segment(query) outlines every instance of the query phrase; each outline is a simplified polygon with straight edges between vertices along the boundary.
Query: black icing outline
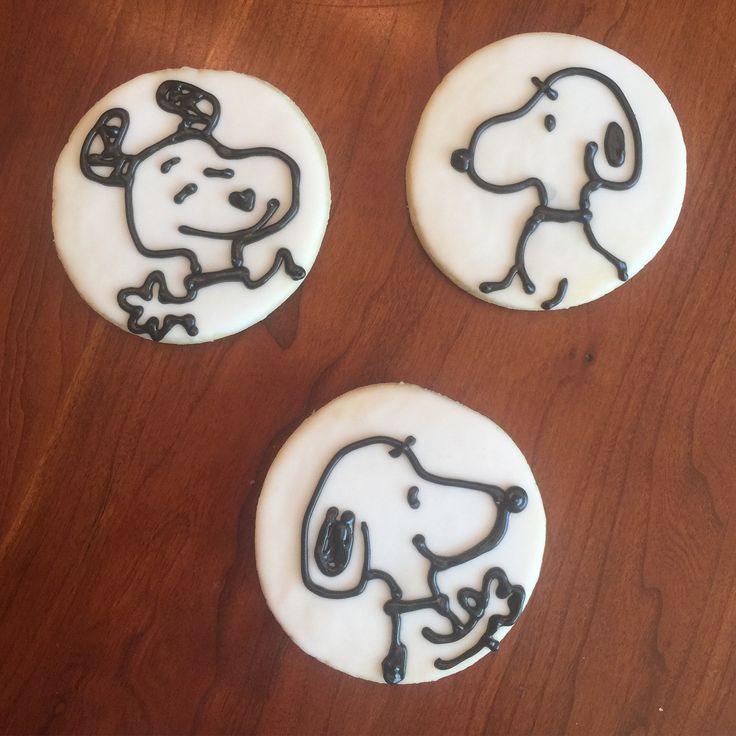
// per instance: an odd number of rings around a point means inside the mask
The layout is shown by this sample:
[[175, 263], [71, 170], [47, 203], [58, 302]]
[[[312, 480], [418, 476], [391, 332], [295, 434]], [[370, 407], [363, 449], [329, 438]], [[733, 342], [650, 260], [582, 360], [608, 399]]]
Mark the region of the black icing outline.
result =
[[[490, 601], [492, 583], [496, 582], [495, 597], [506, 600], [510, 612], [505, 615], [496, 614], [489, 617], [486, 630], [477, 642], [465, 652], [451, 660], [437, 659], [434, 666], [443, 670], [452, 668], [486, 648], [496, 652], [500, 644], [494, 637], [500, 626], [511, 626], [517, 619], [523, 607], [526, 593], [521, 585], [512, 585], [502, 568], [492, 567], [485, 573], [481, 589], [462, 588], [457, 595], [459, 605], [468, 615], [464, 622], [451, 610], [448, 596], [441, 592], [437, 580], [438, 573], [469, 561], [495, 548], [506, 535], [510, 514], [520, 513], [526, 508], [528, 500], [526, 490], [514, 485], [505, 490], [495, 485], [440, 476], [429, 472], [421, 464], [411, 448], [416, 440], [412, 435], [402, 441], [388, 436], [374, 436], [348, 444], [336, 453], [324, 469], [306, 508], [301, 528], [301, 574], [304, 585], [313, 593], [325, 598], [342, 599], [360, 595], [371, 580], [381, 580], [389, 589], [390, 597], [384, 605], [384, 611], [391, 621], [391, 639], [388, 652], [382, 663], [383, 679], [390, 684], [399, 684], [405, 677], [407, 649], [400, 639], [401, 616], [405, 613], [430, 608], [446, 619], [451, 627], [451, 633], [441, 634], [425, 626], [421, 633], [430, 643], [439, 644], [457, 642], [471, 632], [483, 616]], [[320, 585], [313, 580], [309, 571], [309, 528], [314, 510], [327, 480], [340, 461], [352, 452], [371, 445], [385, 445], [392, 458], [405, 457], [421, 479], [440, 485], [475, 490], [488, 494], [497, 506], [496, 518], [492, 527], [484, 538], [456, 555], [438, 555], [429, 549], [422, 534], [414, 535], [412, 542], [419, 553], [429, 561], [428, 584], [431, 595], [422, 599], [404, 600], [401, 588], [389, 573], [371, 567], [371, 549], [368, 525], [364, 520], [359, 526], [364, 542], [364, 557], [359, 581], [348, 590], [333, 590]], [[314, 558], [321, 573], [334, 578], [347, 568], [353, 550], [355, 514], [346, 510], [340, 517], [337, 507], [330, 507], [320, 528], [313, 552]], [[412, 485], [407, 495], [407, 502], [411, 508], [418, 508], [417, 488]]]
[[[200, 289], [228, 281], [239, 282], [251, 290], [263, 285], [284, 265], [284, 272], [294, 280], [302, 280], [306, 274], [305, 269], [295, 264], [291, 251], [283, 247], [277, 251], [272, 267], [261, 277], [252, 279], [242, 260], [245, 247], [283, 229], [296, 215], [299, 209], [300, 168], [292, 158], [279, 149], [268, 147], [233, 149], [220, 143], [212, 134], [220, 115], [221, 105], [215, 95], [186, 82], [168, 79], [157, 88], [156, 103], [164, 110], [178, 116], [182, 120], [175, 132], [134, 155], [123, 152], [122, 144], [131, 120], [125, 108], [113, 108], [104, 112], [86, 136], [80, 152], [80, 167], [85, 177], [99, 184], [123, 188], [126, 220], [131, 239], [139, 253], [150, 258], [184, 257], [191, 268], [184, 282], [185, 294], [177, 297], [169, 290], [164, 274], [159, 270], [151, 272], [140, 286], [123, 288], [118, 294], [118, 303], [129, 316], [127, 327], [134, 334], [146, 334], [156, 341], [160, 340], [176, 325], [182, 325], [189, 335], [196, 335], [198, 331], [194, 315], [166, 315], [161, 322], [154, 316], [140, 324], [144, 308], [129, 302], [129, 297], [136, 296], [148, 301], [153, 297], [153, 285], [158, 287], [159, 302], [163, 304], [183, 304], [193, 301]], [[145, 159], [168, 146], [189, 140], [199, 140], [208, 143], [223, 160], [239, 160], [254, 157], [273, 157], [283, 162], [289, 169], [291, 177], [291, 203], [286, 212], [276, 221], [272, 220], [281, 203], [276, 199], [268, 200], [263, 216], [251, 227], [223, 233], [180, 226], [179, 231], [184, 234], [232, 241], [231, 248], [232, 267], [204, 273], [195, 253], [188, 248], [150, 249], [144, 245], [136, 229], [132, 194], [136, 169]], [[196, 184], [187, 184], [173, 199], [179, 204], [196, 191]], [[248, 211], [241, 203], [250, 201], [252, 210], [252, 189], [230, 195], [241, 195], [232, 205]], [[228, 178], [229, 169], [207, 169], [204, 175]], [[161, 164], [161, 172], [166, 173], [181, 160], [176, 156]], [[92, 146], [101, 141], [103, 148], [102, 153], [92, 153]]]
[[[514, 263], [503, 280], [482, 282], [479, 287], [481, 292], [490, 293], [508, 288], [518, 274], [526, 294], [533, 294], [536, 289], [526, 270], [524, 258], [528, 239], [541, 223], [548, 222], [577, 222], [581, 224], [588, 244], [614, 266], [621, 281], [628, 280], [627, 264], [605, 249], [596, 239], [591, 226], [593, 214], [590, 208], [590, 195], [598, 189], [621, 191], [633, 188], [640, 178], [642, 166], [642, 143], [639, 125], [629, 102], [622, 90], [611, 78], [595, 70], [583, 67], [571, 67], [557, 70], [543, 81], [534, 76], [531, 81], [538, 89], [526, 103], [516, 110], [491, 117], [478, 125], [472, 135], [468, 148], [455, 150], [451, 157], [451, 166], [461, 173], [467, 173], [472, 182], [482, 189], [496, 194], [513, 193], [531, 187], [536, 190], [539, 202], [525, 223], [517, 243]], [[631, 176], [621, 183], [601, 177], [594, 164], [599, 145], [591, 140], [585, 146], [583, 164], [588, 180], [581, 189], [578, 209], [566, 210], [549, 207], [546, 187], [540, 179], [532, 177], [513, 184], [497, 185], [482, 179], [474, 169], [474, 156], [479, 139], [484, 132], [494, 125], [518, 119], [526, 115], [544, 98], [556, 100], [559, 94], [552, 86], [560, 80], [572, 76], [582, 76], [594, 79], [609, 89], [621, 106], [632, 133], [634, 145], [634, 164]], [[607, 128], [604, 140], [604, 152], [609, 165], [616, 167], [623, 165], [625, 157], [623, 128], [617, 123], [612, 121]], [[546, 310], [558, 305], [564, 298], [567, 288], [567, 279], [561, 279], [554, 297], [544, 301], [541, 306]], [[554, 128], [545, 121], [545, 126], [550, 133]]]

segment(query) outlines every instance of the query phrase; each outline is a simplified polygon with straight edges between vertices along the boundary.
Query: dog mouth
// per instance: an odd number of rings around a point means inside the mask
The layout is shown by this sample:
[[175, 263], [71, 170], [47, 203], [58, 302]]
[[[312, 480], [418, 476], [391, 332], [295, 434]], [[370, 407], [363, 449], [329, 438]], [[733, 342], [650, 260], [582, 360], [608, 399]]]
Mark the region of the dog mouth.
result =
[[[272, 198], [267, 201], [264, 212], [257, 222], [245, 228], [226, 232], [220, 232], [202, 229], [186, 225], [179, 226], [178, 230], [181, 234], [193, 236], [220, 239], [231, 239], [243, 236], [248, 233], [255, 233], [264, 229], [269, 223], [281, 205], [280, 199]], [[238, 192], [232, 192], [228, 198], [229, 203], [235, 208], [245, 212], [252, 212], [255, 206], [256, 194], [251, 188]]]

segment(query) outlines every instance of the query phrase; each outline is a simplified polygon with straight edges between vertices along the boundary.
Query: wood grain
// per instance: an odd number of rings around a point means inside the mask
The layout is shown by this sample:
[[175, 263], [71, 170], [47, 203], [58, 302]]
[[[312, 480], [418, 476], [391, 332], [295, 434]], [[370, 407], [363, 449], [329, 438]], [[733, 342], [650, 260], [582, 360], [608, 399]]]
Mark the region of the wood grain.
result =
[[[736, 732], [736, 256], [734, 44], [736, 11], [731, 0], [663, 2], [295, 2], [19, 0], [0, 4], [2, 77], [0, 248], [0, 728], [4, 733], [505, 734], [727, 734]], [[291, 644], [266, 608], [254, 567], [253, 524], [259, 489], [274, 454], [300, 421], [333, 397], [361, 384], [393, 380], [411, 381], [448, 395], [490, 416], [511, 434], [529, 459], [544, 495], [550, 533], [541, 579], [528, 608], [497, 656], [433, 686], [381, 687], [351, 679], [320, 665]], [[428, 260], [409, 225], [402, 172], [422, 107], [444, 73], [475, 49], [507, 35], [530, 30], [568, 31], [605, 43], [639, 63], [659, 82], [678, 114], [689, 151], [688, 191], [679, 224], [660, 256], [629, 284], [591, 305], [535, 317], [482, 304], [452, 285]], [[334, 200], [331, 222], [316, 267], [299, 293], [261, 325], [214, 344], [183, 349], [135, 339], [100, 319], [76, 294], [55, 253], [50, 222], [51, 177], [55, 160], [77, 119], [109, 89], [144, 71], [186, 65], [240, 70], [269, 80], [299, 103], [323, 140], [329, 160]]]

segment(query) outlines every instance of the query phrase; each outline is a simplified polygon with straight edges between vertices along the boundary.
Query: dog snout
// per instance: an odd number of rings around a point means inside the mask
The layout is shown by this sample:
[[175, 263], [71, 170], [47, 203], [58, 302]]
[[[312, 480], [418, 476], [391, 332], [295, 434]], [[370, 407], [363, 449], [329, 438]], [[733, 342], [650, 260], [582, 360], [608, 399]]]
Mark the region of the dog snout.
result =
[[467, 149], [456, 149], [451, 156], [451, 166], [457, 171], [462, 173], [469, 171], [472, 161], [472, 153]]

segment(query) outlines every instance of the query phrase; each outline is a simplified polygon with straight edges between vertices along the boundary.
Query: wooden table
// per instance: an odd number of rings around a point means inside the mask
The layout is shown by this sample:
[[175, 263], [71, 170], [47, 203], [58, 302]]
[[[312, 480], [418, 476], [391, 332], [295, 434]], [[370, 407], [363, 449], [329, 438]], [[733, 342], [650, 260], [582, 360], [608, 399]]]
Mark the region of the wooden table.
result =
[[[2, 347], [0, 474], [0, 725], [4, 733], [434, 733], [723, 734], [736, 732], [736, 276], [734, 169], [736, 163], [735, 6], [730, 0], [663, 2], [286, 2], [21, 0], [2, 4], [2, 164], [0, 304]], [[542, 575], [530, 605], [496, 656], [435, 685], [393, 688], [357, 681], [313, 661], [290, 642], [265, 606], [254, 565], [254, 515], [262, 480], [279, 446], [309, 413], [354, 386], [400, 379], [442, 392], [493, 418], [512, 435], [529, 459], [544, 495], [549, 533]], [[503, 36], [530, 30], [565, 31], [606, 43], [644, 67], [664, 89], [679, 116], [689, 153], [688, 188], [680, 221], [661, 255], [629, 284], [592, 305], [536, 316], [489, 306], [454, 287], [430, 262], [411, 228], [406, 206], [403, 171], [419, 114], [441, 77], [470, 52]], [[333, 194], [332, 217], [318, 262], [302, 289], [261, 325], [217, 343], [186, 348], [159, 345], [125, 334], [96, 315], [78, 296], [55, 254], [50, 220], [52, 165], [77, 120], [107, 90], [146, 70], [183, 66], [235, 69], [267, 79], [298, 102], [322, 138], [328, 156]]]

